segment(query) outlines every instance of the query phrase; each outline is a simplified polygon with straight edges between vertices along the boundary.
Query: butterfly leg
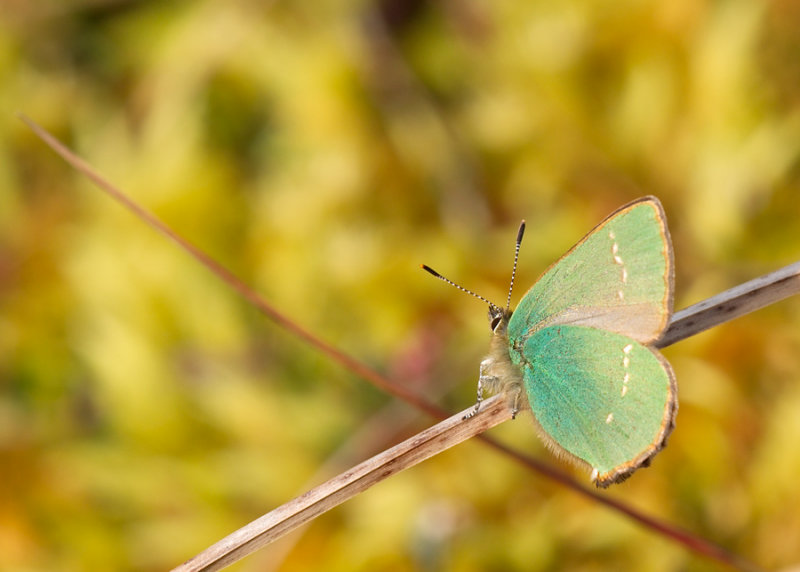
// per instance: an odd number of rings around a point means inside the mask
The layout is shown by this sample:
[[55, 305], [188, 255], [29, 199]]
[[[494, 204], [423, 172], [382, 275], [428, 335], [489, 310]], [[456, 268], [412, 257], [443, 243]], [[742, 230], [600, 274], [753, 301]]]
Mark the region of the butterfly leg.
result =
[[464, 416], [463, 419], [468, 419], [478, 414], [483, 397], [484, 384], [488, 384], [491, 388], [496, 384], [497, 378], [489, 374], [489, 369], [493, 362], [490, 357], [481, 362], [479, 379], [477, 385], [477, 398], [476, 403], [472, 411]]
[[511, 409], [511, 413], [512, 419], [515, 419], [520, 410], [520, 405], [522, 397], [522, 386], [518, 384], [514, 383], [509, 387], [507, 391], [509, 396], [509, 402]]

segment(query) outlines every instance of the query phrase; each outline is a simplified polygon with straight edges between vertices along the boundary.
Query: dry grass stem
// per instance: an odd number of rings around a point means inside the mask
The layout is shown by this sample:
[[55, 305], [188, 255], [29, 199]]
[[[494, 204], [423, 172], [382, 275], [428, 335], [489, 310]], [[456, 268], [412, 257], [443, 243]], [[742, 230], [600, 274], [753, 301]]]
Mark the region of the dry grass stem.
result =
[[173, 570], [182, 572], [218, 570], [240, 559], [385, 479], [511, 418], [511, 412], [504, 397], [497, 395], [485, 401], [480, 413], [468, 419], [462, 419], [472, 408], [452, 416], [337, 476], [268, 513], [221, 540]]
[[689, 307], [674, 314], [670, 325], [663, 338], [655, 344], [659, 347], [665, 347], [696, 334], [784, 299], [800, 292], [800, 262], [796, 262], [771, 273], [746, 282]]

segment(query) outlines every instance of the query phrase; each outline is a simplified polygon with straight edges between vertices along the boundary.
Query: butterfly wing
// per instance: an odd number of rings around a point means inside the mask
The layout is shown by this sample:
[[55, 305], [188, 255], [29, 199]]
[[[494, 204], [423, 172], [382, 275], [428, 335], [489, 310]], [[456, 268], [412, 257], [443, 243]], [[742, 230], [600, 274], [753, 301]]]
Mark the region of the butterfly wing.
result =
[[672, 247], [662, 206], [656, 197], [644, 197], [621, 208], [602, 222], [548, 269], [529, 290], [511, 316], [508, 332], [512, 344], [534, 331], [555, 324], [585, 325], [624, 334], [642, 343], [649, 343], [660, 337], [671, 319], [674, 275]]
[[674, 374], [668, 362], [655, 350], [645, 346], [626, 336], [589, 327], [566, 325], [556, 325], [542, 329], [526, 340], [520, 351], [511, 350], [511, 358], [521, 369], [529, 402], [543, 438], [555, 452], [587, 464], [593, 469], [593, 478], [600, 487], [624, 480], [639, 467], [648, 465], [650, 458], [663, 448], [674, 424], [674, 416], [677, 410], [677, 390]]

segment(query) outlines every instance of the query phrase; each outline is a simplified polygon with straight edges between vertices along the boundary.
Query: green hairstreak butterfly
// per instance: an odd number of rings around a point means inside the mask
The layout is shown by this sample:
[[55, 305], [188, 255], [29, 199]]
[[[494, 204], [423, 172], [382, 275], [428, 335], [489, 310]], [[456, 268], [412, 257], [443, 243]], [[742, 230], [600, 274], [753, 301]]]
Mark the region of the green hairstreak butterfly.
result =
[[[674, 273], [672, 247], [663, 209], [657, 197], [644, 197], [628, 204], [611, 214], [542, 274], [512, 313], [509, 299], [504, 309], [457, 285], [488, 303], [492, 337], [489, 356], [481, 363], [476, 406], [472, 414], [477, 413], [483, 391], [505, 391], [515, 412], [527, 400], [541, 438], [555, 454], [588, 468], [596, 485], [603, 488], [626, 479], [639, 467], [648, 466], [653, 456], [665, 446], [678, 408], [676, 379], [668, 361], [652, 346], [666, 330], [672, 314]], [[524, 221], [517, 238], [514, 271], [524, 228]], [[423, 267], [437, 277], [454, 284], [429, 268]]]

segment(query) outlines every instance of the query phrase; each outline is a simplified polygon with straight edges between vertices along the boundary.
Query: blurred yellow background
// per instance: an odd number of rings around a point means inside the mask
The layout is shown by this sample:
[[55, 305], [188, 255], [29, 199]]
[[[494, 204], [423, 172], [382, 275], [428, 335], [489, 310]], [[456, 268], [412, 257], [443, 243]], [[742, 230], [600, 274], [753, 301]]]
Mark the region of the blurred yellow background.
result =
[[[120, 187], [250, 284], [300, 325], [454, 412], [470, 405], [489, 336], [483, 305], [422, 273], [420, 262], [498, 302], [504, 302], [517, 224], [527, 218], [515, 303], [540, 272], [612, 210], [644, 193], [660, 196], [670, 223], [676, 255], [676, 310], [800, 258], [800, 4], [789, 0], [488, 2], [361, 1], [0, 2], [0, 450], [0, 570], [162, 570], [175, 565], [260, 515], [433, 422], [377, 390], [270, 323], [184, 254], [91, 186], [42, 144], [13, 114], [20, 110], [55, 133]], [[384, 482], [232, 568], [240, 570], [400, 570], [717, 570], [719, 566], [603, 507], [571, 493], [472, 441]], [[800, 564], [800, 302], [790, 299], [667, 348], [680, 386], [680, 411], [670, 444], [647, 469], [605, 493], [772, 569]], [[588, 476], [556, 461], [535, 438], [528, 416], [490, 432], [588, 483]]]

